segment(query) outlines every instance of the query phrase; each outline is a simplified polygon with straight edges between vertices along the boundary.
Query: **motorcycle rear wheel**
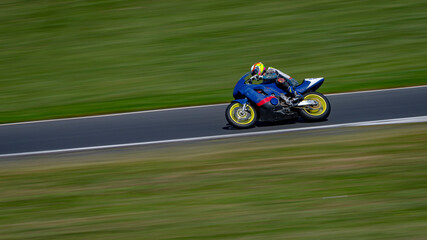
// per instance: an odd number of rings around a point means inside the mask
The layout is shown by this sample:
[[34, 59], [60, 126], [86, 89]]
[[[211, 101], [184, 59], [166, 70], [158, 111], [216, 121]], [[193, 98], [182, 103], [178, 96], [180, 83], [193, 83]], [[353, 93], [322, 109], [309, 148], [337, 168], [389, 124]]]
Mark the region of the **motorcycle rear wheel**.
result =
[[254, 126], [258, 119], [258, 115], [256, 109], [249, 103], [246, 104], [246, 110], [243, 110], [243, 104], [242, 104], [238, 102], [231, 102], [227, 108], [225, 114], [226, 118], [230, 125], [234, 126], [233, 127], [242, 129], [246, 128], [250, 128]]
[[312, 100], [316, 102], [317, 103], [315, 106], [305, 107], [299, 110], [299, 113], [302, 118], [308, 121], [321, 121], [326, 120], [329, 115], [331, 110], [331, 106], [328, 100], [323, 94], [316, 92], [309, 92], [302, 95], [304, 96], [304, 100]]

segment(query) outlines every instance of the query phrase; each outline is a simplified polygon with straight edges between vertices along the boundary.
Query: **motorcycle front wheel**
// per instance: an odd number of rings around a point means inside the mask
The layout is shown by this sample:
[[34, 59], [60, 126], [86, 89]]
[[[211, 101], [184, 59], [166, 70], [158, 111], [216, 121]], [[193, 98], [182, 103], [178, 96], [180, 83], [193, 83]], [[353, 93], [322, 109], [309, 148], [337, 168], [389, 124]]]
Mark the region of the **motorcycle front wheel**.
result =
[[331, 108], [330, 104], [328, 100], [323, 94], [316, 92], [311, 92], [303, 94], [305, 100], [311, 100], [317, 103], [313, 106], [308, 106], [303, 108], [299, 110], [299, 113], [301, 117], [308, 121], [321, 121], [326, 120], [330, 113], [331, 109]]
[[258, 115], [255, 109], [251, 104], [247, 103], [245, 109], [243, 109], [244, 105], [238, 102], [232, 102], [227, 108], [225, 114], [226, 118], [230, 125], [231, 125], [236, 128], [240, 128], [240, 129], [253, 127], [257, 121], [258, 119]]

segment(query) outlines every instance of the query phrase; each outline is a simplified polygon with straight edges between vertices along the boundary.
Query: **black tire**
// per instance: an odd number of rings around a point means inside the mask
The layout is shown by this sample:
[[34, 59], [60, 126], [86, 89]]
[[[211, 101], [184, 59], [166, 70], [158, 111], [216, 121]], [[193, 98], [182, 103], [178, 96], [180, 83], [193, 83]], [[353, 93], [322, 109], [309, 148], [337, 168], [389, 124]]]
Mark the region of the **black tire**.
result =
[[249, 128], [253, 127], [258, 120], [258, 115], [256, 109], [249, 103], [247, 103], [246, 107], [246, 111], [242, 111], [243, 106], [244, 105], [238, 102], [231, 102], [227, 108], [225, 114], [225, 116], [230, 125], [231, 125], [236, 128], [242, 129]]
[[329, 115], [331, 110], [331, 106], [328, 100], [323, 94], [316, 92], [309, 92], [302, 95], [304, 96], [304, 100], [313, 100], [315, 101], [319, 104], [313, 107], [306, 107], [299, 110], [299, 115], [305, 120], [314, 122], [326, 120]]

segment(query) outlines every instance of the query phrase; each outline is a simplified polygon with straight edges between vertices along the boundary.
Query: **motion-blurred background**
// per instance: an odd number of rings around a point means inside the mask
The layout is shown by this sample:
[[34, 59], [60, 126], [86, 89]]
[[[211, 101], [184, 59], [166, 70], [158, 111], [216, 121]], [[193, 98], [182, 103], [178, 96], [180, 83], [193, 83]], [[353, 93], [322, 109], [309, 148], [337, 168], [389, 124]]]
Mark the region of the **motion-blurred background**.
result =
[[254, 62], [261, 61], [265, 64], [280, 69], [300, 81], [306, 77], [326, 77], [326, 82], [321, 90], [326, 93], [425, 84], [427, 49], [427, 26], [425, 1], [419, 0], [403, 1], [341, 1], [335, 0], [313, 1], [250, 1], [229, 0], [206, 1], [168, 0], [148, 1], [99, 0], [93, 1], [47, 0], [39, 1], [3, 0], [0, 5], [0, 122], [8, 122], [127, 111], [224, 102], [230, 101], [232, 88], [240, 76], [247, 72]]
[[[342, 128], [265, 136], [95, 151], [7, 158], [0, 158], [0, 239], [239, 239], [424, 239], [427, 235], [427, 163], [427, 123], [385, 126]], [[424, 0], [382, 0], [376, 1], [308, 0], [304, 1], [176, 0], [135, 1], [124, 0], [0, 0], [0, 123], [227, 102], [231, 100], [234, 84], [256, 61], [280, 69], [300, 81], [306, 77], [326, 77], [321, 92], [326, 93], [408, 86], [426, 84], [427, 36], [427, 6]], [[78, 141], [78, 133], [72, 136]]]

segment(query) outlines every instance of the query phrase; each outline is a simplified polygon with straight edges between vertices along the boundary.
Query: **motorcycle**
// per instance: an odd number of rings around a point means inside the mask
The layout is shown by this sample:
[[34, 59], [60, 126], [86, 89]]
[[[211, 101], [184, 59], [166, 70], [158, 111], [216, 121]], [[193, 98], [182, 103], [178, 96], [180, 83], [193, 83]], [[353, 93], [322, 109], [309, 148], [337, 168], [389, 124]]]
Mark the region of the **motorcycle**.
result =
[[307, 121], [321, 121], [326, 120], [330, 113], [331, 107], [327, 98], [322, 94], [315, 91], [324, 83], [324, 78], [311, 78], [305, 79], [302, 83], [295, 87], [295, 90], [302, 94], [304, 98], [298, 102], [293, 102], [286, 92], [281, 89], [274, 83], [267, 83], [263, 82], [259, 84], [253, 84], [253, 78], [246, 79], [251, 73], [246, 73], [235, 85], [233, 93], [234, 100], [228, 106], [225, 113], [226, 118], [229, 124], [236, 128], [249, 128], [254, 127], [257, 122], [278, 122], [301, 118]]

